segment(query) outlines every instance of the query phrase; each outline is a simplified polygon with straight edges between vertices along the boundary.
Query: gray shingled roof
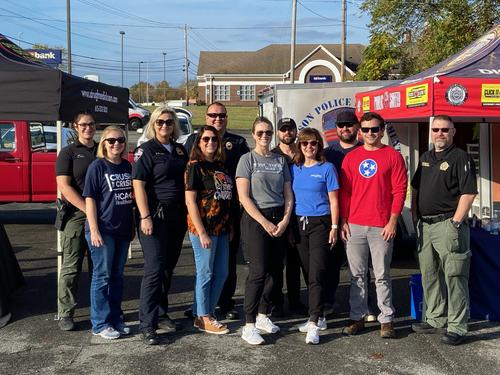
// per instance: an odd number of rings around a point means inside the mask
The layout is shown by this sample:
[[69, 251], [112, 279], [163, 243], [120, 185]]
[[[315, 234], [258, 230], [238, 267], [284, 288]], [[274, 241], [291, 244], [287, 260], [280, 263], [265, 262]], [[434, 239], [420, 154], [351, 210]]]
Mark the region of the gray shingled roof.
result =
[[[218, 52], [206, 51], [200, 51], [200, 56], [198, 66], [198, 75], [209, 74], [282, 74], [288, 71], [290, 67], [290, 44], [273, 44], [256, 51], [222, 51]], [[365, 47], [360, 44], [351, 44], [346, 46], [346, 65], [354, 71], [361, 61], [363, 51]], [[297, 64], [299, 62], [312, 51], [320, 44], [296, 44], [295, 60]], [[326, 49], [340, 60], [341, 44], [322, 44]]]

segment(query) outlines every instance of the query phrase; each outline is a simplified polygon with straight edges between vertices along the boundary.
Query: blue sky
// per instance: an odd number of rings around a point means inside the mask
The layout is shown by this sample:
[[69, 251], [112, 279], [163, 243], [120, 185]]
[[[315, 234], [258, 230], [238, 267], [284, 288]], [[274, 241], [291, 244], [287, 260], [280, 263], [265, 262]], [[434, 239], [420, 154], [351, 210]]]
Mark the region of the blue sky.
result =
[[[102, 82], [121, 85], [121, 40], [120, 31], [124, 31], [124, 85], [128, 87], [137, 82], [141, 64], [141, 80], [145, 81], [147, 72], [150, 83], [163, 80], [163, 52], [166, 52], [167, 81], [176, 87], [184, 78], [183, 68], [184, 60], [184, 24], [188, 25], [188, 57], [190, 61], [190, 79], [194, 79], [196, 75], [199, 51], [256, 50], [273, 43], [290, 43], [291, 0], [208, 0], [202, 1], [182, 0], [71, 0], [73, 73], [77, 75], [98, 74]], [[66, 0], [0, 0], [0, 32], [14, 39], [21, 39], [20, 46], [30, 48], [32, 43], [47, 44], [52, 47], [66, 47]], [[297, 43], [340, 43], [341, 2], [337, 0], [299, 0], [297, 8]], [[347, 42], [367, 44], [369, 35], [367, 27], [370, 18], [359, 10], [362, 0], [347, 0], [348, 25]]]

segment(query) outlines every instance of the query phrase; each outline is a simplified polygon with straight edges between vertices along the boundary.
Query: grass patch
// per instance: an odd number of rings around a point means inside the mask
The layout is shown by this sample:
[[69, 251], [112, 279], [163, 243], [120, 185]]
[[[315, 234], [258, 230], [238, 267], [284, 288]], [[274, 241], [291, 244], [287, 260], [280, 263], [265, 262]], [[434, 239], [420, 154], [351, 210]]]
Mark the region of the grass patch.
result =
[[[227, 106], [228, 116], [228, 128], [236, 130], [250, 130], [253, 122], [258, 115], [258, 106], [253, 107], [231, 106]], [[205, 124], [205, 115], [207, 106], [190, 106], [185, 108], [193, 114], [192, 122], [194, 126], [198, 127]], [[153, 111], [155, 107], [146, 107], [151, 111]]]

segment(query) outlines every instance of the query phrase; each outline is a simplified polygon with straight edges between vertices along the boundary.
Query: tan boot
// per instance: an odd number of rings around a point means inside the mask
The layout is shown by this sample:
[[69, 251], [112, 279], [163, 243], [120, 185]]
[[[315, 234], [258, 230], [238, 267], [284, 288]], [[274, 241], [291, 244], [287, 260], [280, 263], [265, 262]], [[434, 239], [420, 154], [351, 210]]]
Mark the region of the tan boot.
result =
[[346, 326], [347, 327], [343, 327], [342, 334], [347, 335], [355, 335], [359, 332], [365, 328], [365, 324], [364, 319], [362, 319], [357, 321], [351, 320], [349, 320]]
[[393, 322], [388, 322], [390, 323], [381, 323], [381, 327], [380, 334], [381, 338], [387, 338], [391, 339], [392, 338], [396, 338], [396, 334], [394, 329]]

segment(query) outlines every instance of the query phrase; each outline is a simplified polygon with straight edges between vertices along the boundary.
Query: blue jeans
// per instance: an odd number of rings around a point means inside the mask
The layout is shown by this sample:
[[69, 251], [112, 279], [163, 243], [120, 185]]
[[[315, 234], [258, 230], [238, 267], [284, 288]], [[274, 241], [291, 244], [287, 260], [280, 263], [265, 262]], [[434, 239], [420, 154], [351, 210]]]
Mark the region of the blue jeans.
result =
[[228, 274], [229, 243], [227, 234], [222, 234], [218, 236], [210, 236], [212, 243], [211, 248], [206, 249], [202, 247], [199, 237], [189, 232], [189, 236], [193, 247], [196, 271], [195, 301], [193, 305], [193, 311], [196, 316], [204, 316], [213, 314]]
[[109, 327], [115, 327], [121, 323], [123, 323], [121, 305], [123, 294], [123, 274], [128, 252], [130, 241], [128, 240], [116, 238], [108, 234], [101, 233], [104, 244], [100, 247], [96, 247], [91, 244], [90, 237], [90, 233], [87, 232], [85, 236], [89, 246], [92, 261], [94, 265], [90, 291], [90, 315], [92, 326], [92, 331], [96, 334]]

